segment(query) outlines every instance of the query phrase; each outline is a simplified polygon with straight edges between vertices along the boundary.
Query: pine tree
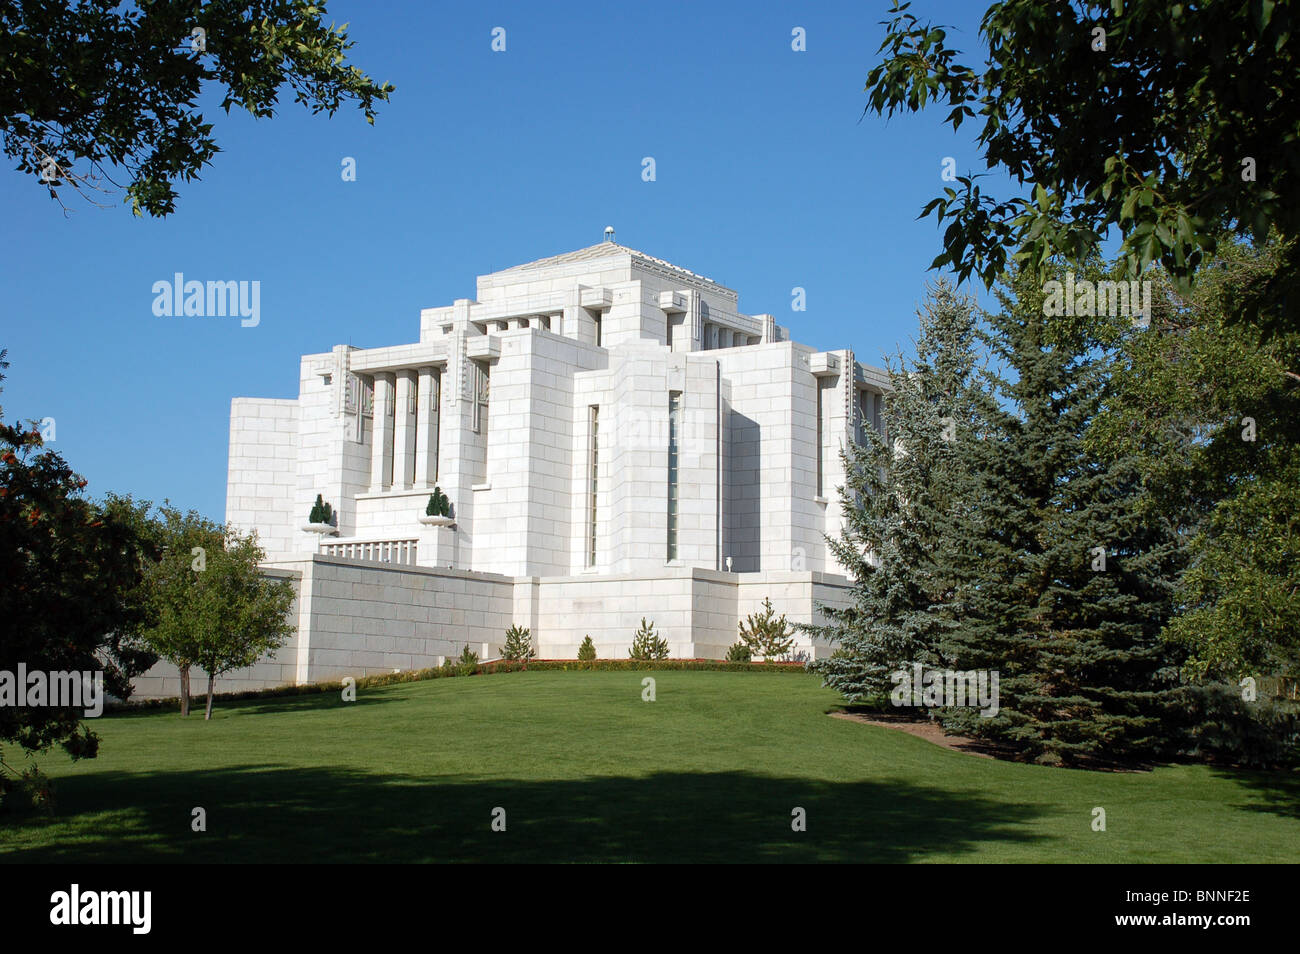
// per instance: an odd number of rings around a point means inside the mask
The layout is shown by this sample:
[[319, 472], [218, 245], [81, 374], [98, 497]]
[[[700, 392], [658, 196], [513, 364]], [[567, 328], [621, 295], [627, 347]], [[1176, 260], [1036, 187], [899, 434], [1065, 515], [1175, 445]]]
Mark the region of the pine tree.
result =
[[582, 643], [579, 648], [577, 657], [579, 661], [588, 662], [593, 662], [597, 657], [596, 650], [592, 641], [590, 635], [586, 635]]
[[748, 615], [746, 620], [738, 624], [740, 642], [748, 651], [750, 657], [761, 656], [768, 660], [781, 658], [791, 651], [794, 641], [786, 615], [782, 614], [777, 618], [769, 598], [764, 598], [762, 612]]
[[1158, 636], [1170, 609], [1167, 581], [1173, 543], [1137, 511], [1141, 472], [1132, 457], [1090, 455], [1085, 443], [1088, 429], [1106, 400], [1112, 356], [1081, 325], [1044, 316], [1042, 284], [1019, 272], [997, 291], [1001, 310], [988, 315], [984, 339], [999, 367], [983, 375], [972, 399], [975, 440], [958, 444], [960, 465], [951, 474], [960, 505], [953, 514], [940, 572], [955, 583], [947, 614], [953, 626], [939, 647], [945, 666], [959, 670], [993, 670], [999, 674], [1000, 715], [988, 720], [971, 708], [947, 711], [945, 725], [1012, 742], [1043, 762], [1056, 763], [1084, 756], [1156, 753], [1167, 743], [1167, 724], [1177, 703], [1176, 665]]
[[506, 632], [502, 655], [508, 661], [518, 661], [526, 663], [535, 656], [531, 638], [530, 629], [513, 624]]
[[827, 684], [853, 701], [883, 702], [893, 685], [892, 674], [917, 662], [930, 666], [937, 661], [936, 649], [950, 622], [935, 607], [944, 602], [952, 584], [937, 570], [948, 539], [954, 484], [950, 475], [957, 445], [970, 439], [971, 424], [967, 393], [976, 363], [974, 302], [943, 279], [930, 286], [918, 317], [921, 325], [914, 362], [898, 358], [889, 362], [890, 391], [884, 396], [883, 434], [867, 428], [865, 446], [851, 445], [846, 455], [847, 485], [840, 491], [846, 519], [842, 537], [830, 541], [831, 551], [852, 577], [853, 602], [845, 608], [822, 607], [827, 624], [798, 627], [838, 646], [829, 659], [812, 664]]
[[471, 675], [475, 673], [477, 669], [478, 659], [478, 654], [473, 651], [468, 643], [466, 643], [456, 665], [457, 672], [461, 675]]
[[645, 661], [663, 659], [667, 658], [669, 654], [669, 648], [666, 640], [656, 634], [654, 630], [654, 623], [648, 623], [643, 616], [640, 627], [634, 635], [632, 646], [629, 652], [630, 659]]

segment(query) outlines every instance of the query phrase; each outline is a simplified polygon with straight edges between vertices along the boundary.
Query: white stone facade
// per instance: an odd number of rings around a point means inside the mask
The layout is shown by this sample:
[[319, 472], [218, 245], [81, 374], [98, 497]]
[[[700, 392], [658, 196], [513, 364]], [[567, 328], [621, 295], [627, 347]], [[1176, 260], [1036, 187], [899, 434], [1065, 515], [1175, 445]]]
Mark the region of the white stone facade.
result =
[[[222, 682], [226, 689], [328, 679], [434, 665], [469, 643], [483, 656], [494, 656], [510, 623], [529, 626], [543, 658], [572, 658], [588, 633], [602, 657], [626, 657], [635, 627], [644, 616], [668, 639], [674, 657], [721, 657], [736, 637], [737, 622], [768, 597], [793, 620], [813, 620], [817, 604], [842, 604], [846, 580], [824, 543], [840, 529], [841, 450], [877, 421], [886, 373], [855, 361], [851, 350], [820, 352], [793, 342], [771, 316], [741, 314], [736, 293], [700, 275], [610, 242], [479, 277], [476, 298], [422, 311], [418, 343], [371, 349], [342, 346], [301, 358], [297, 400], [238, 398], [232, 402], [226, 519], [240, 530], [257, 530], [271, 566], [298, 579], [299, 635], [273, 660]], [[302, 529], [318, 493], [335, 508], [335, 530], [327, 535]], [[435, 485], [449, 497], [454, 524], [435, 527], [420, 519]], [[141, 688], [149, 695], [173, 689], [165, 678]], [[799, 649], [811, 656], [828, 651], [800, 636]]]

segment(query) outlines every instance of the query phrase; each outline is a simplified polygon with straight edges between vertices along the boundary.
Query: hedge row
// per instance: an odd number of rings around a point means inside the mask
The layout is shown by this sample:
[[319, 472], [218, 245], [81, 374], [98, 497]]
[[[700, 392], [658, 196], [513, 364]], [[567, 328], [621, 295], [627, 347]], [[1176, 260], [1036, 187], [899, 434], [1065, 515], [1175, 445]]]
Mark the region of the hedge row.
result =
[[553, 671], [586, 670], [609, 671], [652, 670], [752, 672], [805, 672], [805, 664], [798, 662], [743, 663], [702, 659], [696, 660], [672, 659], [650, 660], [614, 659], [599, 659], [586, 662], [574, 660], [531, 660], [525, 665], [518, 663], [489, 663], [479, 669], [486, 669], [493, 666], [512, 667], [507, 671], [516, 671], [522, 668]]
[[[356, 688], [361, 689], [464, 675], [487, 675], [527, 670], [542, 671], [627, 671], [642, 670], [687, 671], [764, 672], [805, 672], [804, 663], [792, 662], [739, 663], [716, 660], [666, 659], [662, 660], [598, 659], [586, 662], [574, 660], [532, 660], [527, 663], [499, 661], [476, 665], [472, 673], [464, 673], [456, 663], [450, 662], [441, 667], [381, 674], [356, 678]], [[342, 680], [298, 685], [286, 685], [263, 689], [214, 694], [214, 700], [228, 702], [338, 692], [343, 690]], [[179, 696], [107, 705], [107, 711], [131, 711], [166, 708], [179, 709]], [[191, 695], [191, 704], [202, 708], [205, 692]]]

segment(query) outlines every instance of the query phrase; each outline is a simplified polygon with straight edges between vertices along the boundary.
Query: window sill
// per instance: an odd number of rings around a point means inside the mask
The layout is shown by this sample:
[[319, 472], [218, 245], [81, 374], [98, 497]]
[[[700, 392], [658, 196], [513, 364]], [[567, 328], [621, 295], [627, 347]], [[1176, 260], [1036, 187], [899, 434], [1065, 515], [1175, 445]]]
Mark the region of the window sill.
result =
[[492, 486], [491, 481], [487, 482], [471, 485], [471, 491], [474, 492], [491, 490]]
[[378, 492], [366, 490], [355, 495], [355, 499], [362, 500], [408, 497], [428, 497], [434, 489], [434, 484], [429, 486], [409, 489], [393, 488]]
[[822, 505], [826, 505], [828, 502], [828, 498], [821, 496], [815, 496], [813, 501], [817, 504]]

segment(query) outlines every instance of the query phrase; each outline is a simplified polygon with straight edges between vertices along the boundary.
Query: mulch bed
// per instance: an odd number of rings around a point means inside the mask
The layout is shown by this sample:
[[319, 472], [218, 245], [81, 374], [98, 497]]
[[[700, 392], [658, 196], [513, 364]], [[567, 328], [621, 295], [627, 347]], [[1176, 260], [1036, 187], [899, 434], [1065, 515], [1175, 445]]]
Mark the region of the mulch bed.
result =
[[[909, 712], [893, 712], [851, 707], [829, 712], [834, 718], [901, 731], [948, 749], [979, 757], [1009, 761], [1026, 762], [1024, 755], [1011, 746], [947, 733], [940, 722]], [[1130, 762], [1124, 763], [1093, 757], [1077, 757], [1072, 763], [1059, 767], [1095, 771], [1124, 773], [1149, 771], [1154, 765], [1144, 762]]]
[[947, 734], [939, 722], [903, 713], [836, 711], [831, 713], [833, 717], [875, 726], [902, 731], [948, 749], [985, 758], [998, 758], [1009, 760], [1015, 758], [1015, 752], [1011, 748], [982, 740]]

